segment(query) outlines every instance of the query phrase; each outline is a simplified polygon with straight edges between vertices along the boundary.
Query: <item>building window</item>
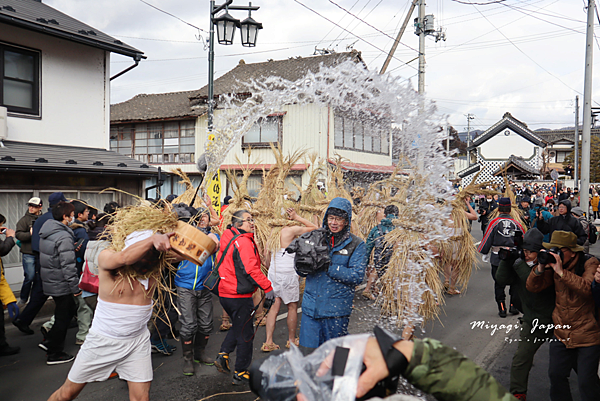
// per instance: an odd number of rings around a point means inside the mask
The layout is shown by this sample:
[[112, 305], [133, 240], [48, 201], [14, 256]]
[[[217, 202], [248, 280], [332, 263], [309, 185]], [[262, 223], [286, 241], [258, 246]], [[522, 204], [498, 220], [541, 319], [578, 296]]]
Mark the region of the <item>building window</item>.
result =
[[195, 159], [195, 120], [181, 121], [139, 124], [116, 125], [111, 127], [111, 149], [123, 154], [134, 158], [144, 163], [164, 164], [169, 163], [193, 163]]
[[27, 50], [7, 45], [0, 43], [0, 78], [1, 76], [0, 105], [7, 107], [8, 112], [15, 113], [33, 115], [39, 116], [39, 92], [40, 88], [39, 81], [39, 69], [40, 53], [36, 51]]
[[556, 163], [560, 163], [564, 162], [565, 159], [567, 155], [567, 152], [557, 152], [556, 155]]
[[334, 118], [334, 144], [335, 148], [382, 154], [389, 155], [389, 141], [391, 129], [391, 124], [388, 122], [383, 122], [372, 119], [366, 119], [362, 121], [354, 117], [350, 117], [336, 111]]
[[283, 116], [269, 116], [259, 119], [244, 136], [242, 142], [242, 147], [268, 147], [270, 143], [281, 144], [282, 132], [282, 120]]

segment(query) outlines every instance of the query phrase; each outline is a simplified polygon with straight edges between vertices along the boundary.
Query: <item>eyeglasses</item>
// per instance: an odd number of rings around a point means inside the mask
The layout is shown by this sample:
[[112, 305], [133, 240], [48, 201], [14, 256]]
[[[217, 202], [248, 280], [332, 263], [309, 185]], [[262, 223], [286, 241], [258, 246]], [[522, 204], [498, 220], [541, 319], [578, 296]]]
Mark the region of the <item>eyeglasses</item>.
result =
[[244, 222], [253, 223], [256, 221], [252, 218], [248, 218], [244, 220], [241, 220]]
[[331, 215], [327, 217], [327, 221], [330, 222], [342, 223], [346, 220], [342, 217], [332, 216]]

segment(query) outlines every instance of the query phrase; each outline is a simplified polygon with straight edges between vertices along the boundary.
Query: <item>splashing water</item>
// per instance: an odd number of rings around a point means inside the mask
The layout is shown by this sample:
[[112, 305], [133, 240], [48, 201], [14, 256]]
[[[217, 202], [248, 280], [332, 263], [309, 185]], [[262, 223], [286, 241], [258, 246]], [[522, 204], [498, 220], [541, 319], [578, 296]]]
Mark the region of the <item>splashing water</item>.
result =
[[392, 148], [399, 152], [401, 161], [411, 170], [410, 181], [405, 191], [406, 205], [403, 209], [404, 229], [410, 230], [411, 226], [418, 227], [418, 249], [410, 251], [419, 253], [420, 257], [410, 255], [401, 280], [394, 281], [395, 291], [409, 298], [402, 315], [389, 319], [414, 326], [424, 323], [423, 313], [418, 309], [432, 292], [423, 279], [431, 267], [433, 254], [428, 247], [431, 242], [448, 238], [447, 222], [450, 217], [450, 201], [453, 191], [446, 177], [452, 166], [452, 159], [441, 146], [446, 135], [440, 127], [444, 125], [433, 104], [427, 102], [415, 92], [410, 83], [399, 78], [366, 70], [363, 65], [349, 60], [332, 67], [322, 67], [318, 72], [307, 72], [305, 77], [293, 82], [279, 77], [266, 77], [262, 79], [241, 83], [239, 93], [251, 93], [243, 98], [234, 95], [222, 96], [218, 107], [224, 111], [215, 117], [215, 140], [207, 144], [206, 150], [207, 172], [205, 177], [212, 177], [224, 160], [227, 154], [242, 137], [258, 121], [290, 104], [328, 107], [374, 128], [373, 132], [391, 132], [392, 126], [401, 127], [394, 130]]

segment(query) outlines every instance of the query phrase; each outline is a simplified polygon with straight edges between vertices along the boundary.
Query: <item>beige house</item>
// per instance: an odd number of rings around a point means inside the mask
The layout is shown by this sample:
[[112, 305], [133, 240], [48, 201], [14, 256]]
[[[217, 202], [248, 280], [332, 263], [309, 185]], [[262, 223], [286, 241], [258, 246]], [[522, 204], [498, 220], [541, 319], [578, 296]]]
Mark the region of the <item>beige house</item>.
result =
[[[239, 169], [236, 158], [245, 163], [256, 163], [257, 174], [250, 177], [249, 188], [251, 194], [259, 190], [262, 177], [259, 171], [276, 163], [268, 144], [277, 143], [286, 154], [303, 149], [316, 153], [323, 160], [333, 162], [337, 154], [350, 161], [342, 164], [350, 185], [365, 185], [382, 175], [391, 173], [393, 169], [391, 150], [391, 121], [388, 130], [369, 126], [364, 122], [348, 117], [338, 110], [313, 104], [307, 105], [289, 104], [258, 122], [229, 153], [221, 167], [221, 171]], [[207, 137], [207, 111], [208, 91], [205, 87], [195, 91], [145, 95], [138, 95], [128, 101], [111, 106], [111, 149], [136, 158], [142, 162], [161, 167], [165, 172], [178, 167], [189, 174], [197, 184], [202, 178], [196, 169], [195, 160], [203, 153]], [[241, 83], [267, 76], [278, 76], [293, 81], [301, 78], [309, 71], [317, 72], [322, 66], [332, 66], [350, 59], [356, 62], [358, 68], [365, 68], [359, 52], [352, 52], [247, 64], [243, 60], [232, 70], [215, 80], [214, 92], [216, 101], [215, 117], [225, 111], [219, 106], [218, 97], [223, 94], [245, 95], [249, 92]], [[308, 183], [310, 167], [304, 163], [298, 163], [293, 170], [295, 174], [290, 178], [303, 187]], [[167, 179], [162, 189], [162, 196], [171, 193], [180, 194], [183, 189], [175, 179]], [[232, 192], [225, 174], [221, 174], [223, 196]], [[250, 157], [247, 150], [251, 147], [252, 151]], [[295, 187], [289, 182], [290, 190]]]

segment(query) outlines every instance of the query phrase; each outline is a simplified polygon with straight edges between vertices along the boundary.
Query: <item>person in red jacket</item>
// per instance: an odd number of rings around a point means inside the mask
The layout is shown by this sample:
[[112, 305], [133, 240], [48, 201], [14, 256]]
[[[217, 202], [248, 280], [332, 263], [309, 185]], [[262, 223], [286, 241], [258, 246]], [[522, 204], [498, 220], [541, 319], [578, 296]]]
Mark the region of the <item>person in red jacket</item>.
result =
[[254, 309], [252, 295], [259, 287], [265, 291], [265, 309], [274, 301], [274, 294], [270, 280], [261, 272], [261, 259], [254, 238], [254, 221], [250, 213], [244, 209], [236, 212], [232, 215], [232, 227], [226, 230], [223, 234], [220, 241], [220, 249], [215, 260], [220, 261], [224, 251], [225, 256], [219, 268], [220, 281], [218, 285], [218, 291], [221, 304], [232, 320], [232, 328], [228, 333], [221, 346], [220, 351], [215, 361], [215, 365], [221, 373], [230, 373], [229, 354], [237, 348], [235, 367], [233, 378], [233, 384], [249, 383], [249, 375], [248, 368], [252, 360], [253, 344], [253, 336], [252, 313]]

